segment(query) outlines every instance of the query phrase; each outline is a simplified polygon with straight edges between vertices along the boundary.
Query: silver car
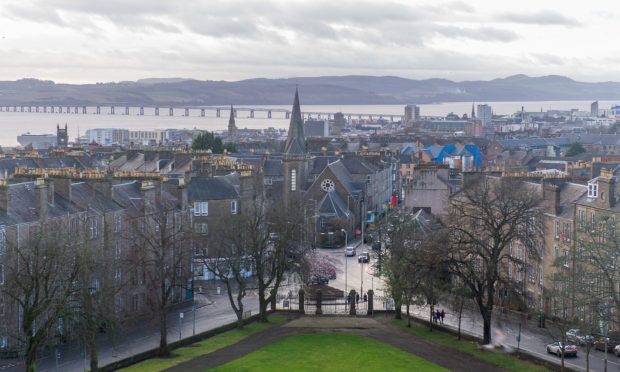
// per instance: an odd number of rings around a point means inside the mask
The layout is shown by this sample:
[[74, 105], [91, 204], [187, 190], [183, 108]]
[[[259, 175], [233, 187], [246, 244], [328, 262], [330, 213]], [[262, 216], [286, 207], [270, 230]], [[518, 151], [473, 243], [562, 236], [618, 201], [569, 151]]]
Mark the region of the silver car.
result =
[[356, 251], [355, 247], [349, 246], [347, 246], [345, 250], [345, 256], [350, 257], [354, 256], [356, 255]]

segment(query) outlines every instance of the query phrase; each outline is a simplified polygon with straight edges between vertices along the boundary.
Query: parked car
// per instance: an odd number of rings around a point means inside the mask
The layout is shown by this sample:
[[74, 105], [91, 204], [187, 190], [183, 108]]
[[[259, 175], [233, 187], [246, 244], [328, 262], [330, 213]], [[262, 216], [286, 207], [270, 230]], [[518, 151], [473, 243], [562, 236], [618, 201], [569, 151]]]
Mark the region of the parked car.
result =
[[317, 276], [312, 277], [311, 284], [312, 285], [325, 285], [329, 283], [329, 279], [326, 277], [317, 275]]
[[585, 335], [578, 329], [571, 329], [566, 332], [566, 337], [569, 342], [572, 342], [578, 345], [586, 345], [586, 343], [593, 343], [595, 340], [594, 336], [590, 335]]
[[572, 356], [577, 357], [577, 347], [570, 343], [555, 342], [546, 346], [547, 353], [554, 354], [561, 357], [563, 353], [565, 357]]
[[361, 263], [368, 263], [370, 259], [370, 256], [368, 252], [362, 252], [358, 257], [358, 262]]
[[345, 256], [350, 257], [354, 256], [356, 255], [356, 251], [355, 247], [349, 246], [347, 246], [345, 250]]
[[596, 350], [605, 351], [605, 344], [606, 344], [605, 340], [607, 337], [607, 351], [612, 352], [616, 349], [614, 348], [620, 344], [620, 343], [617, 338], [611, 337], [600, 336], [594, 341], [594, 345]]
[[372, 249], [375, 250], [380, 250], [381, 248], [381, 242], [379, 241], [374, 241], [372, 244]]

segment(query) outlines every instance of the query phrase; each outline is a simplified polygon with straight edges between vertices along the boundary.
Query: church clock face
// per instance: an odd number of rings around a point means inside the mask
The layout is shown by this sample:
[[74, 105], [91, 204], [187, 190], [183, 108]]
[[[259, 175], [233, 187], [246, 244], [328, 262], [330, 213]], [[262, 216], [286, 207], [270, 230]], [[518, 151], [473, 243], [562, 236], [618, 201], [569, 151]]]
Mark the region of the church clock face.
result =
[[324, 179], [321, 183], [321, 187], [325, 192], [329, 192], [334, 190], [335, 186], [335, 182], [330, 179]]

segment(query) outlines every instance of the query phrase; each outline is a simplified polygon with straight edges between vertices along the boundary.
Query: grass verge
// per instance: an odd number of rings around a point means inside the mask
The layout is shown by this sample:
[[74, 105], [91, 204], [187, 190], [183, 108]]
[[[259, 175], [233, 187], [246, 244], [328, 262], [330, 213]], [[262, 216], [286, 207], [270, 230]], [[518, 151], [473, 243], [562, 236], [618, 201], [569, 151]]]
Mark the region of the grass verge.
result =
[[463, 352], [472, 356], [478, 359], [502, 368], [509, 371], [520, 371], [537, 372], [548, 371], [545, 367], [541, 366], [529, 361], [519, 359], [517, 356], [480, 350], [480, 345], [474, 342], [464, 340], [458, 341], [455, 336], [438, 330], [429, 331], [428, 327], [413, 323], [409, 329], [405, 320], [398, 320], [394, 319], [393, 324], [406, 330], [418, 336], [445, 347]]
[[325, 371], [445, 371], [447, 370], [433, 363], [368, 337], [337, 333], [312, 333], [292, 336], [288, 337], [238, 359], [214, 369], [213, 371]]
[[255, 322], [247, 325], [241, 329], [235, 329], [209, 338], [191, 345], [173, 350], [171, 357], [165, 358], [155, 358], [146, 360], [127, 368], [120, 370], [127, 372], [144, 372], [161, 371], [192, 359], [199, 356], [211, 353], [224, 347], [234, 344], [255, 333], [286, 321], [286, 317], [279, 314], [269, 316], [270, 323], [263, 323]]

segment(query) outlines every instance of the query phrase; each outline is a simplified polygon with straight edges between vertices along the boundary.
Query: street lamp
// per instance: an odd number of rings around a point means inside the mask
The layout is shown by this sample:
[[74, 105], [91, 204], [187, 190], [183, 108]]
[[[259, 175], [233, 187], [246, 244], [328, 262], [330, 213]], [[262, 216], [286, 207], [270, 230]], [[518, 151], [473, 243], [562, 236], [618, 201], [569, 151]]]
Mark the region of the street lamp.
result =
[[341, 229], [341, 233], [342, 231], [345, 235], [345, 300], [347, 297], [347, 289], [348, 265], [348, 260], [346, 254], [347, 254], [348, 240], [348, 234], [346, 230], [345, 229]]

